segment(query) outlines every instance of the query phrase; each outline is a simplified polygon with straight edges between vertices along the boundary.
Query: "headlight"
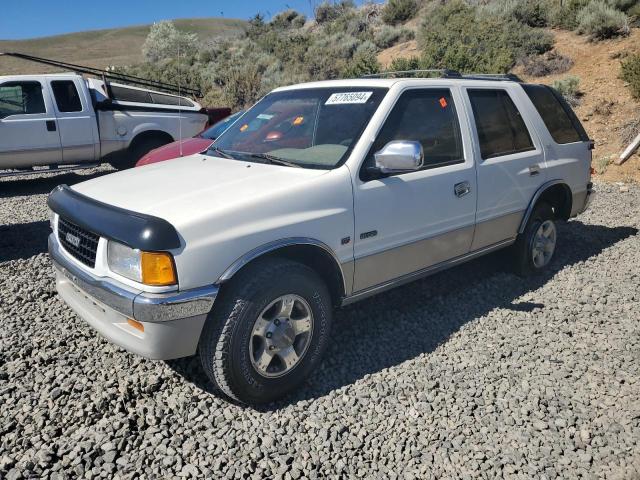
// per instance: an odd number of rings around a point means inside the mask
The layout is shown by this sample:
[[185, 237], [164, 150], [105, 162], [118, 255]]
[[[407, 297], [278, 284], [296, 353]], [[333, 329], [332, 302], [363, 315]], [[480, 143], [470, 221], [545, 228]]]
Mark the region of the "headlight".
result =
[[114, 241], [108, 241], [107, 254], [108, 265], [111, 271], [130, 279], [147, 285], [158, 286], [164, 286], [173, 285], [177, 283], [173, 258], [169, 252], [147, 252], [132, 248]]

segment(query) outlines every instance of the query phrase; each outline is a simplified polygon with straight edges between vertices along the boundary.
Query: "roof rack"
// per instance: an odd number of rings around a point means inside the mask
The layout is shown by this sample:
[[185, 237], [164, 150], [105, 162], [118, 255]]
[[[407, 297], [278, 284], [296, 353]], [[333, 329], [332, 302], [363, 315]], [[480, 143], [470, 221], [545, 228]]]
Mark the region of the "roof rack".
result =
[[[513, 81], [522, 83], [522, 80], [516, 75], [511, 73], [503, 74], [478, 74], [474, 73], [468, 74], [462, 74], [456, 70], [446, 69], [418, 69], [412, 70], [389, 71], [365, 75], [360, 78], [383, 78], [392, 77], [399, 78], [406, 77], [429, 78], [434, 76], [440, 78], [453, 78], [475, 80]], [[426, 74], [430, 75], [417, 77], [417, 74]]]
[[407, 74], [421, 74], [425, 73], [432, 74], [437, 74], [441, 77], [452, 78], [457, 78], [462, 77], [460, 73], [454, 70], [446, 69], [415, 69], [413, 70], [389, 71], [372, 74], [368, 74], [361, 77], [364, 78], [383, 78], [391, 76], [407, 76]]
[[122, 73], [107, 71], [92, 67], [85, 66], [54, 60], [34, 56], [16, 52], [0, 52], [0, 56], [8, 56], [34, 62], [61, 68], [84, 74], [100, 77], [104, 82], [110, 98], [112, 97], [110, 89], [109, 80], [156, 89], [169, 93], [181, 95], [191, 95], [202, 99], [202, 92], [198, 89], [157, 81]]
[[468, 79], [484, 80], [511, 81], [521, 83], [524, 81], [516, 75], [511, 73], [503, 74], [490, 74], [474, 73], [466, 74], [461, 77]]

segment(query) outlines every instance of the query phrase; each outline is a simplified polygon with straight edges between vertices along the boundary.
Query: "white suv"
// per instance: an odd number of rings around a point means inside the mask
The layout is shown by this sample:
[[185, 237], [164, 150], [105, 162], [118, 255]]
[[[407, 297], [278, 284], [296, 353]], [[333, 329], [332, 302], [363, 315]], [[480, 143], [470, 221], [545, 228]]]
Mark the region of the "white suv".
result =
[[549, 87], [502, 79], [467, 77], [449, 72], [439, 79], [354, 79], [303, 84], [277, 89], [263, 98], [228, 129], [206, 153], [97, 178], [72, 187], [58, 186], [48, 199], [54, 213], [48, 247], [57, 273], [57, 289], [66, 302], [85, 320], [108, 339], [130, 351], [158, 360], [199, 354], [206, 373], [221, 391], [238, 401], [255, 404], [274, 400], [297, 386], [318, 365], [329, 338], [333, 309], [501, 248], [511, 247], [516, 270], [521, 274], [536, 273], [551, 262], [557, 241], [556, 224], [585, 210], [591, 193], [590, 170], [592, 144], [569, 105]]

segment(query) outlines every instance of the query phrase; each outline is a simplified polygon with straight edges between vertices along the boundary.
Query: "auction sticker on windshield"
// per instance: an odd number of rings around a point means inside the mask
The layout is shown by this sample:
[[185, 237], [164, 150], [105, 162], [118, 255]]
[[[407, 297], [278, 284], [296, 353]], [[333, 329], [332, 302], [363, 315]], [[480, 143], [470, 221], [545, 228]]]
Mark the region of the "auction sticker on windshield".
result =
[[366, 103], [372, 94], [372, 90], [367, 92], [351, 92], [335, 93], [330, 96], [325, 103], [325, 105], [348, 104], [361, 104]]

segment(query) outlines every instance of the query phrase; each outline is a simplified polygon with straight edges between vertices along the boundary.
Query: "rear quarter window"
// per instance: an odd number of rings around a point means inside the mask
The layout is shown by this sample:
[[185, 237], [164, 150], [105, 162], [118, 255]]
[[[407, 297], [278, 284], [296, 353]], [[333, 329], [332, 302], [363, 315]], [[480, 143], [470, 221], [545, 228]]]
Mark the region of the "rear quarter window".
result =
[[469, 89], [468, 93], [471, 104], [480, 146], [482, 159], [486, 159], [528, 151], [535, 149], [530, 135], [520, 113], [507, 92], [500, 89]]
[[570, 106], [562, 98], [560, 94], [556, 92], [550, 87], [542, 85], [521, 85], [539, 113], [543, 121], [554, 141], [559, 144], [564, 144], [590, 140]]

